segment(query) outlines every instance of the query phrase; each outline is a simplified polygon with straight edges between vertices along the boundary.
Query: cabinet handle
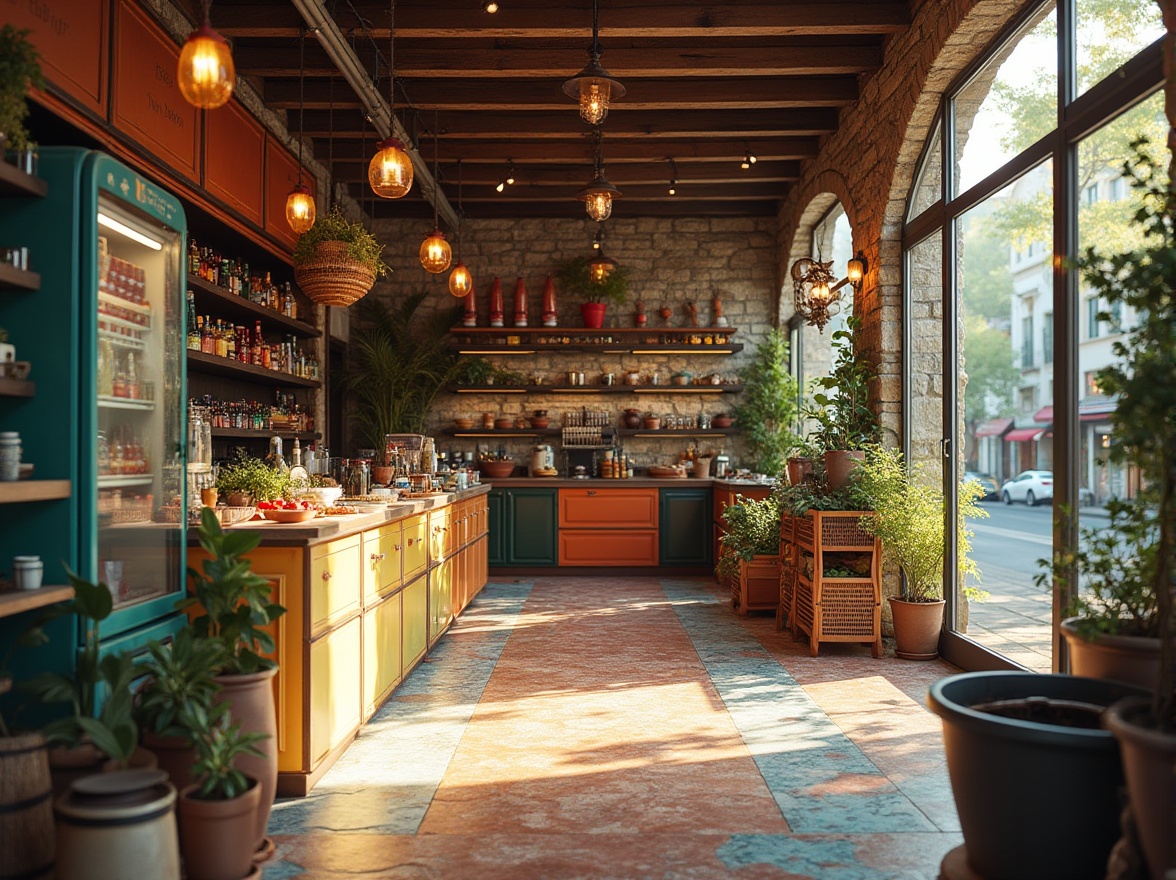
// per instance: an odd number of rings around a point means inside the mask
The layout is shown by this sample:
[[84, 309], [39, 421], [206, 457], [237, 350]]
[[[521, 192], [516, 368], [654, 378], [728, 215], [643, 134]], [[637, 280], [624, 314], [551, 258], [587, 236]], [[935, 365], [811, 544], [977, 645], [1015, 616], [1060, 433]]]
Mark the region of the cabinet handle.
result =
[[327, 581], [331, 579], [333, 575], [330, 571], [323, 571], [322, 576], [322, 580]]
[[596, 490], [587, 490], [587, 495], [590, 496], [595, 496], [596, 494]]
[[386, 555], [385, 553], [372, 553], [370, 557], [372, 561], [381, 561], [385, 559]]
[[401, 545], [397, 544], [393, 546], [396, 553], [401, 551]]
[[413, 545], [413, 540], [415, 539], [409, 538], [407, 541], [407, 546], [410, 547]]

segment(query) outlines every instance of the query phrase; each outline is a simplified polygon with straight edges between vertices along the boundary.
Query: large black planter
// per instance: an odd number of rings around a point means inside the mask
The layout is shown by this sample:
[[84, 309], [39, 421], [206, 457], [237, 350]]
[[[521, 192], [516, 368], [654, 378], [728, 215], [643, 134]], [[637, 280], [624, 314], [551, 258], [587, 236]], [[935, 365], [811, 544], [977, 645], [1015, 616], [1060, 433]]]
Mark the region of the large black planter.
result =
[[1076, 728], [1009, 718], [971, 709], [976, 704], [1036, 697], [1089, 704], [1104, 708], [1126, 696], [1146, 693], [1130, 685], [1081, 677], [1020, 672], [976, 672], [947, 677], [933, 684], [928, 697], [930, 708], [942, 718], [947, 763], [970, 868], [988, 880], [1101, 880], [1105, 875], [1107, 856], [1119, 835], [1120, 787], [1124, 784], [1118, 747], [1109, 730]]

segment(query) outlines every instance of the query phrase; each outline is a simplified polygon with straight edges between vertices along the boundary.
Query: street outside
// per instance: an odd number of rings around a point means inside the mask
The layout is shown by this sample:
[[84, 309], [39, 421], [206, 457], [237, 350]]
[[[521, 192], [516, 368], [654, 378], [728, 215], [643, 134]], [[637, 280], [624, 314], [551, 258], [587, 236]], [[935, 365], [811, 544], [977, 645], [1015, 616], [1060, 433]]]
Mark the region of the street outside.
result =
[[[981, 504], [990, 515], [987, 519], [968, 521], [972, 532], [972, 557], [980, 568], [981, 580], [980, 587], [991, 594], [985, 602], [970, 601], [967, 637], [1030, 669], [1043, 672], [1051, 671], [1051, 635], [1052, 595], [1048, 586], [1035, 586], [1034, 579], [1041, 569], [1038, 560], [1051, 556], [1052, 505], [1044, 504], [1031, 508], [1019, 503], [1008, 507], [996, 500]], [[1108, 521], [1099, 508], [1083, 508], [1080, 512], [1080, 527]]]

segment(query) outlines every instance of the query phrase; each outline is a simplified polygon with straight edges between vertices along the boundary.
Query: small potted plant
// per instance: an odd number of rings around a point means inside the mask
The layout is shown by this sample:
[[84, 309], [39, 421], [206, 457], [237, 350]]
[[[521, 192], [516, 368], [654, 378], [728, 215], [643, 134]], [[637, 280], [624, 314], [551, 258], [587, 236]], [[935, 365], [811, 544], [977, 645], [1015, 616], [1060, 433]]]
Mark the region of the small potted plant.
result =
[[588, 258], [576, 258], [563, 263], [557, 270], [557, 278], [566, 293], [587, 300], [580, 305], [585, 328], [597, 329], [602, 327], [608, 303], [623, 304], [627, 299], [629, 284], [628, 271], [618, 265], [602, 278], [594, 278]]
[[720, 556], [715, 571], [720, 581], [732, 587], [732, 605], [744, 616], [751, 610], [776, 608], [779, 600], [780, 581], [779, 564], [780, 516], [779, 497], [774, 493], [759, 501], [738, 495], [735, 503], [726, 507], [722, 514], [724, 533], [720, 540]]
[[28, 150], [32, 147], [24, 121], [28, 114], [27, 93], [30, 86], [41, 88], [44, 83], [37, 50], [28, 38], [31, 31], [27, 29], [18, 29], [9, 23], [0, 27], [0, 156], [6, 149], [20, 153]]
[[661, 418], [651, 411], [645, 413], [642, 420], [644, 429], [655, 430], [660, 428]]
[[300, 237], [293, 255], [295, 278], [301, 290], [312, 300], [323, 305], [348, 307], [368, 293], [377, 279], [389, 271], [382, 258], [383, 245], [358, 222], [349, 222], [337, 206], [330, 211], [318, 217], [312, 227]]
[[782, 472], [788, 453], [800, 442], [793, 430], [798, 416], [798, 386], [788, 367], [788, 343], [778, 329], [773, 328], [757, 348], [753, 360], [739, 372], [743, 387], [740, 404], [734, 410], [735, 419], [739, 424], [756, 472], [773, 476]]
[[196, 760], [192, 771], [196, 781], [181, 790], [178, 799], [180, 845], [186, 876], [192, 880], [244, 880], [261, 876], [261, 869], [253, 864], [255, 838], [253, 822], [262, 795], [260, 783], [237, 767], [242, 757], [261, 755], [255, 745], [267, 738], [264, 734], [243, 732], [239, 724], [231, 723], [229, 714], [223, 706], [211, 711], [199, 703], [191, 703], [180, 714], [178, 720], [194, 745]]
[[262, 501], [271, 501], [283, 497], [289, 486], [289, 474], [284, 474], [268, 466], [263, 460], [250, 456], [243, 456], [219, 468], [215, 483], [217, 489], [225, 494], [229, 507], [248, 507]]

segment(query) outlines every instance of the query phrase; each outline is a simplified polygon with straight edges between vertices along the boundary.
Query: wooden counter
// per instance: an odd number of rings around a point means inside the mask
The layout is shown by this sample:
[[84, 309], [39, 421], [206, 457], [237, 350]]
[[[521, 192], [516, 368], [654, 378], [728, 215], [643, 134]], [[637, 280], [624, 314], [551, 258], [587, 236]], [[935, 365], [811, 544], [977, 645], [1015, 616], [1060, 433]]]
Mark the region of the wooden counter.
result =
[[[279, 672], [274, 681], [278, 721], [279, 796], [304, 796], [347, 747], [358, 730], [426, 654], [487, 582], [488, 485], [388, 506], [388, 510], [343, 517], [318, 518], [302, 524], [242, 523], [227, 530], [253, 529], [262, 533], [262, 544], [249, 554], [254, 571], [273, 582], [273, 600], [288, 610], [272, 627]], [[192, 534], [188, 558], [194, 568], [205, 557]]]

